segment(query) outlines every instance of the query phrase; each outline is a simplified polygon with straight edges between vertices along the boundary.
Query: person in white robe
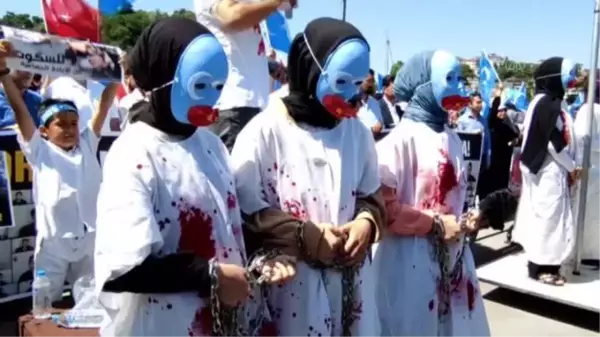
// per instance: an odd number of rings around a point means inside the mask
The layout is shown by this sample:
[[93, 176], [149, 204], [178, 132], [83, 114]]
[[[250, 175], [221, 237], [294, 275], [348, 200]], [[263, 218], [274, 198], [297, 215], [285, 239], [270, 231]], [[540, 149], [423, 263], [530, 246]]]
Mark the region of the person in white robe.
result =
[[462, 95], [462, 77], [460, 64], [454, 56], [444, 51], [438, 50], [420, 53], [411, 58], [399, 71], [394, 82], [394, 94], [402, 101], [408, 102], [401, 122], [387, 137], [377, 143], [379, 168], [388, 217], [387, 234], [378, 245], [375, 256], [378, 284], [376, 295], [383, 336], [489, 336], [490, 332], [472, 254], [465, 235], [477, 229], [459, 220], [462, 214], [467, 185], [467, 168], [463, 160], [462, 143], [455, 131], [448, 126], [448, 111], [463, 109], [470, 101]]
[[545, 284], [554, 285], [562, 285], [567, 281], [560, 273], [561, 266], [572, 255], [575, 242], [575, 231], [572, 210], [572, 201], [571, 188], [580, 171], [575, 160], [575, 151], [576, 147], [572, 118], [563, 107], [563, 99], [566, 89], [576, 82], [576, 69], [574, 63], [561, 57], [552, 57], [541, 63], [534, 73], [536, 95], [529, 106], [524, 122], [520, 169], [522, 177], [522, 186], [520, 203], [516, 218], [514, 233], [514, 240], [523, 246], [528, 263], [528, 276]]
[[[141, 35], [128, 57], [128, 63], [140, 88], [151, 94], [146, 109], [140, 112], [138, 121], [128, 126], [111, 147], [105, 159], [104, 176], [98, 199], [98, 210], [95, 276], [100, 303], [107, 309], [109, 320], [99, 333], [103, 336], [198, 336], [241, 334], [238, 329], [250, 329], [251, 325], [241, 324], [246, 315], [235, 316], [238, 306], [245, 302], [251, 292], [249, 271], [244, 266], [247, 260], [242, 229], [242, 222], [227, 150], [220, 140], [205, 127], [217, 120], [218, 111], [213, 108], [219, 97], [228, 73], [226, 56], [220, 44], [206, 28], [193, 20], [181, 18], [169, 18], [154, 22]], [[294, 274], [293, 262], [280, 260], [261, 266], [257, 277], [265, 277], [268, 282], [281, 281]]]
[[[593, 114], [593, 119], [591, 139], [590, 166], [588, 173], [586, 211], [584, 225], [584, 232], [581, 257], [583, 264], [597, 268], [600, 266], [600, 245], [598, 241], [600, 236], [600, 215], [597, 207], [600, 203], [600, 110], [599, 98], [600, 83], [597, 72], [596, 83], [596, 90], [592, 101], [589, 96], [579, 110], [574, 122], [574, 130], [577, 141], [577, 163], [582, 166], [583, 158], [583, 141], [588, 132], [587, 128], [586, 115]], [[590, 107], [594, 110], [590, 112]]]
[[270, 311], [276, 322], [277, 334], [283, 336], [378, 336], [380, 331], [373, 295], [376, 287], [374, 267], [369, 256], [370, 244], [379, 240], [385, 210], [378, 191], [380, 186], [374, 142], [370, 131], [355, 118], [357, 111], [348, 102], [356, 93], [369, 71], [369, 47], [363, 35], [352, 24], [331, 18], [320, 18], [312, 21], [293, 40], [288, 60], [289, 80], [289, 94], [283, 98], [271, 97], [268, 107], [251, 121], [240, 133], [232, 151], [236, 184], [242, 213], [247, 215], [249, 231], [264, 238], [264, 244], [273, 245], [298, 258], [296, 277], [285, 285], [273, 287], [269, 303]]

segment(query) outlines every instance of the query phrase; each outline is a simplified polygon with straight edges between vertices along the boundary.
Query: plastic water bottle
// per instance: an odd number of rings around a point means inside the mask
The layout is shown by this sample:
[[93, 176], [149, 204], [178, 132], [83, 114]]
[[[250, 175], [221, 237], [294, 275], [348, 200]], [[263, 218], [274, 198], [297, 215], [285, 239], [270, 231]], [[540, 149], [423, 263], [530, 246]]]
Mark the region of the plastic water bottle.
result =
[[56, 324], [63, 327], [68, 328], [100, 328], [102, 324], [106, 318], [106, 312], [101, 309], [83, 309], [79, 310], [75, 309], [72, 309], [62, 314], [58, 314], [52, 315], [52, 321]]
[[51, 281], [47, 276], [45, 270], [37, 270], [32, 285], [33, 309], [33, 314], [34, 318], [39, 319], [47, 319], [51, 317], [51, 298], [50, 294], [51, 288]]

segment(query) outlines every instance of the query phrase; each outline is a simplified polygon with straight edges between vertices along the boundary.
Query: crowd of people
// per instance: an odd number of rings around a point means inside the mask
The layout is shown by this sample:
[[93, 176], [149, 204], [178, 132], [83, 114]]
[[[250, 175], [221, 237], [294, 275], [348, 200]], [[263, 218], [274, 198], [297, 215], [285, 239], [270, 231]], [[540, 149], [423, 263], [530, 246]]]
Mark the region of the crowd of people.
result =
[[[494, 92], [488, 120], [483, 120], [480, 94], [463, 97], [464, 80], [458, 58], [443, 50], [422, 52], [409, 59], [394, 78], [385, 76], [382, 96], [377, 100], [368, 42], [353, 24], [330, 18], [313, 19], [292, 41], [286, 74], [265, 55], [258, 24], [287, 1], [267, 0], [249, 3], [218, 0], [195, 0], [196, 21], [182, 18], [160, 19], [147, 27], [121, 62], [129, 95], [118, 103], [125, 112], [123, 130], [111, 147], [101, 168], [96, 156], [100, 133], [119, 84], [108, 84], [89, 119], [82, 117], [78, 103], [65, 98], [76, 84], [55, 87], [44, 101], [30, 89], [31, 75], [7, 69], [5, 61], [13, 52], [10, 42], [0, 40], [0, 77], [5, 105], [18, 128], [18, 142], [34, 172], [37, 237], [34, 268], [45, 270], [52, 283], [52, 299], [58, 301], [67, 272], [75, 278], [94, 275], [98, 298], [110, 318], [102, 328], [101, 335], [191, 335], [378, 336], [491, 335], [467, 236], [485, 226], [503, 227], [504, 219], [516, 214], [518, 237], [528, 255], [530, 278], [549, 284], [564, 284], [560, 268], [572, 251], [569, 183], [577, 180], [581, 171], [575, 158], [573, 121], [561, 111], [562, 96], [576, 75], [567, 59], [549, 58], [536, 71], [536, 96], [520, 127], [501, 102], [502, 85]], [[479, 210], [464, 210], [468, 173], [456, 129], [481, 131], [485, 140]], [[507, 188], [512, 145], [522, 145], [523, 196], [517, 213], [518, 196]], [[461, 117], [450, 117], [467, 108]]]

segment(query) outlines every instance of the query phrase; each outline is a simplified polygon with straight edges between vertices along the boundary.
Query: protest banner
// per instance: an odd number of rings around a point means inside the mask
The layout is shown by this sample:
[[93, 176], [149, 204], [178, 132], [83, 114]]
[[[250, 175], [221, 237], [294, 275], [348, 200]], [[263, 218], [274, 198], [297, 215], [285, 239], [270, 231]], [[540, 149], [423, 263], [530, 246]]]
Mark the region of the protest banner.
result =
[[481, 158], [483, 150], [483, 138], [481, 133], [472, 133], [461, 131], [462, 132], [457, 132], [462, 142], [464, 164], [466, 168], [467, 189], [464, 208], [463, 206], [463, 211], [473, 208], [477, 206], [477, 200], [476, 196], [477, 184], [479, 176], [479, 172], [481, 167]]
[[52, 76], [68, 76], [78, 79], [91, 79], [103, 82], [121, 82], [122, 76], [120, 61], [121, 49], [117, 47], [48, 35], [32, 31], [18, 29], [6, 26], [0, 26], [0, 38], [6, 39], [11, 42], [18, 56], [6, 59], [8, 68]]
[[[35, 206], [33, 201], [32, 186], [33, 172], [20, 148], [14, 131], [0, 131], [0, 153], [4, 159], [4, 170], [0, 172], [0, 180], [4, 177], [7, 187], [5, 196], [9, 201], [10, 223], [0, 227], [0, 303], [6, 302], [30, 296], [34, 266], [33, 261], [34, 249], [36, 242], [35, 231]], [[102, 136], [99, 143], [97, 156], [101, 164], [116, 136]]]

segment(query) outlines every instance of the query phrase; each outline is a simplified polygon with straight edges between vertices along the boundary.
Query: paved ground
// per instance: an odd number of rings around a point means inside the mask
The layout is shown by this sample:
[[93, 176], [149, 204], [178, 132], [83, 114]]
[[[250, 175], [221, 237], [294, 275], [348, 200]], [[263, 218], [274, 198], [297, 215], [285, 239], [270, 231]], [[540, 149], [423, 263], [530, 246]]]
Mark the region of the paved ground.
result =
[[[599, 314], [582, 310], [519, 293], [497, 288], [491, 285], [482, 282], [481, 286], [487, 312], [493, 336], [599, 336]], [[506, 237], [504, 233], [480, 240], [474, 245], [474, 252], [477, 264], [481, 264], [491, 261], [509, 253], [512, 248], [504, 242]], [[23, 300], [9, 306], [0, 306], [0, 336], [13, 336], [18, 333], [16, 319], [21, 314], [26, 312], [30, 300]], [[491, 233], [480, 233], [480, 238]]]
[[[481, 289], [484, 296], [484, 301], [491, 329], [493, 336], [599, 336], [599, 314], [571, 307], [554, 302], [496, 287], [485, 283], [481, 283]], [[474, 252], [477, 264], [483, 264], [510, 252], [512, 248], [505, 243], [506, 235], [500, 234], [476, 242]], [[489, 233], [480, 233], [480, 237], [485, 237]]]

